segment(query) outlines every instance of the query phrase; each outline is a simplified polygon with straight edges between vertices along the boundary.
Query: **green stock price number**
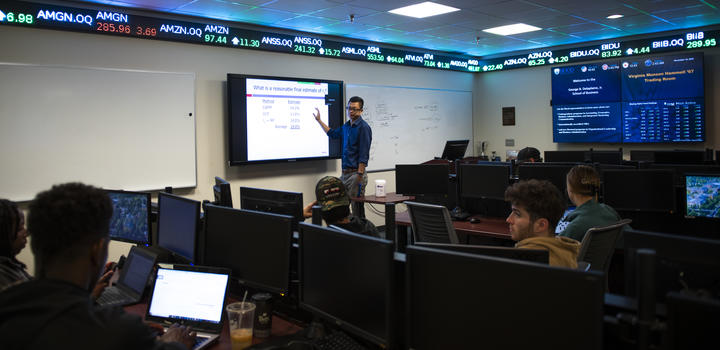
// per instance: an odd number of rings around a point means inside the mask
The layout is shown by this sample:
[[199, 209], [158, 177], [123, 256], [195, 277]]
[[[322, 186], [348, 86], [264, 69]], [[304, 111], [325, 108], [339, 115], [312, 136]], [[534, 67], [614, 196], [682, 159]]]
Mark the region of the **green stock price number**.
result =
[[312, 54], [316, 54], [316, 49], [314, 46], [298, 45], [294, 45], [294, 52], [301, 53]]
[[384, 55], [376, 54], [367, 54], [367, 59], [372, 61], [376, 61], [383, 62], [385, 59]]
[[709, 38], [711, 39], [699, 40], [689, 41], [688, 40], [686, 49], [691, 49], [707, 47], [713, 47], [717, 45], [716, 39], [714, 38]]
[[12, 12], [10, 12], [6, 14], [6, 18], [7, 22], [14, 23], [28, 24], [32, 24], [34, 23], [34, 19], [33, 15], [29, 14], [20, 13], [16, 14]]
[[227, 44], [227, 37], [225, 36], [220, 36], [212, 34], [205, 34], [204, 37], [204, 41], [208, 43], [212, 43]]

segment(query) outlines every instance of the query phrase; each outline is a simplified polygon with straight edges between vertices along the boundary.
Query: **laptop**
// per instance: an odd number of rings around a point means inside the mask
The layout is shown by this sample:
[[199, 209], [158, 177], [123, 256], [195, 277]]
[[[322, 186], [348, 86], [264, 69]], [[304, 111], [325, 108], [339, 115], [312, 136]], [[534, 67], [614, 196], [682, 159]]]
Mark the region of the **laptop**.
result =
[[223, 315], [230, 273], [230, 269], [213, 267], [182, 265], [176, 265], [172, 268], [158, 267], [145, 319], [148, 321], [160, 323], [166, 328], [176, 323], [188, 326], [197, 333], [197, 339], [193, 349], [197, 350], [205, 348], [216, 341], [219, 337], [223, 327]]
[[118, 281], [115, 285], [107, 287], [96, 301], [99, 306], [122, 306], [137, 303], [140, 301], [157, 259], [157, 255], [147, 250], [136, 247], [132, 247], [120, 273]]

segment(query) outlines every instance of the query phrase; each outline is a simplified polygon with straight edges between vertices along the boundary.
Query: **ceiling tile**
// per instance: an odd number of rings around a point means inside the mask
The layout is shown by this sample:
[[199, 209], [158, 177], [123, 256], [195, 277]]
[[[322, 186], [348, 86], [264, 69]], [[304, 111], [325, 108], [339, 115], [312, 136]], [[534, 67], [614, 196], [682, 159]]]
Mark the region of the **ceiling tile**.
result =
[[322, 17], [331, 18], [339, 20], [348, 20], [350, 14], [353, 14], [355, 18], [372, 15], [377, 13], [378, 11], [362, 7], [357, 6], [345, 5], [339, 5], [334, 7], [329, 8], [313, 13], [314, 16]]
[[308, 14], [338, 6], [337, 4], [326, 0], [276, 0], [262, 5], [263, 8], [266, 8], [291, 12], [299, 14]]

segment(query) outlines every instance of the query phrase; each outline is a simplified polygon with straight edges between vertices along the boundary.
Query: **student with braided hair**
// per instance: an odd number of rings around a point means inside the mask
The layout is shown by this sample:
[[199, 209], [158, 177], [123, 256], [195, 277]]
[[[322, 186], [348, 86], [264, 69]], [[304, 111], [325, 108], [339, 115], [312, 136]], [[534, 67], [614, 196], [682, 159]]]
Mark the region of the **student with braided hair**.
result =
[[16, 259], [16, 255], [26, 246], [27, 240], [27, 231], [25, 228], [25, 222], [24, 215], [14, 202], [4, 199], [0, 199], [0, 291], [1, 291], [12, 285], [28, 281], [32, 278], [26, 271], [26, 265]]
[[588, 229], [595, 227], [601, 227], [609, 225], [621, 220], [617, 212], [609, 206], [597, 202], [597, 196], [599, 189], [600, 182], [598, 174], [592, 167], [584, 165], [579, 165], [572, 168], [568, 173], [566, 177], [568, 198], [576, 205], [576, 209], [561, 220], [561, 225], [566, 224], [565, 228], [559, 235], [582, 241]]

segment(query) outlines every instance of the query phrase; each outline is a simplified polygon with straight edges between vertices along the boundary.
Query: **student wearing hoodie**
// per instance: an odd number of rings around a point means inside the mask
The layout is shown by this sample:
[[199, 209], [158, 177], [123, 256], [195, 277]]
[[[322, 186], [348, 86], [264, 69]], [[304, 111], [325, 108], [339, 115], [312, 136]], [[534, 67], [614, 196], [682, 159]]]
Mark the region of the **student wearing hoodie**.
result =
[[195, 333], [190, 333], [187, 327], [173, 326], [161, 338], [141, 321], [140, 317], [124, 313], [122, 308], [102, 308], [95, 305], [91, 297], [91, 292], [103, 273], [108, 253], [109, 233], [109, 222], [112, 215], [112, 205], [108, 196], [103, 190], [78, 183], [55, 185], [51, 190], [39, 193], [29, 206], [28, 230], [32, 235], [31, 247], [35, 260], [35, 279], [9, 287], [0, 293], [0, 336], [3, 340], [3, 349], [188, 349], [194, 343]]
[[527, 249], [543, 249], [549, 251], [549, 265], [573, 268], [577, 267], [577, 257], [580, 246], [579, 242], [567, 237], [555, 236], [555, 229], [565, 210], [565, 203], [558, 189], [548, 181], [533, 180], [517, 182], [506, 189], [505, 200], [511, 203], [512, 210], [506, 221], [509, 225], [509, 229], [513, 240], [517, 242], [515, 247]]

